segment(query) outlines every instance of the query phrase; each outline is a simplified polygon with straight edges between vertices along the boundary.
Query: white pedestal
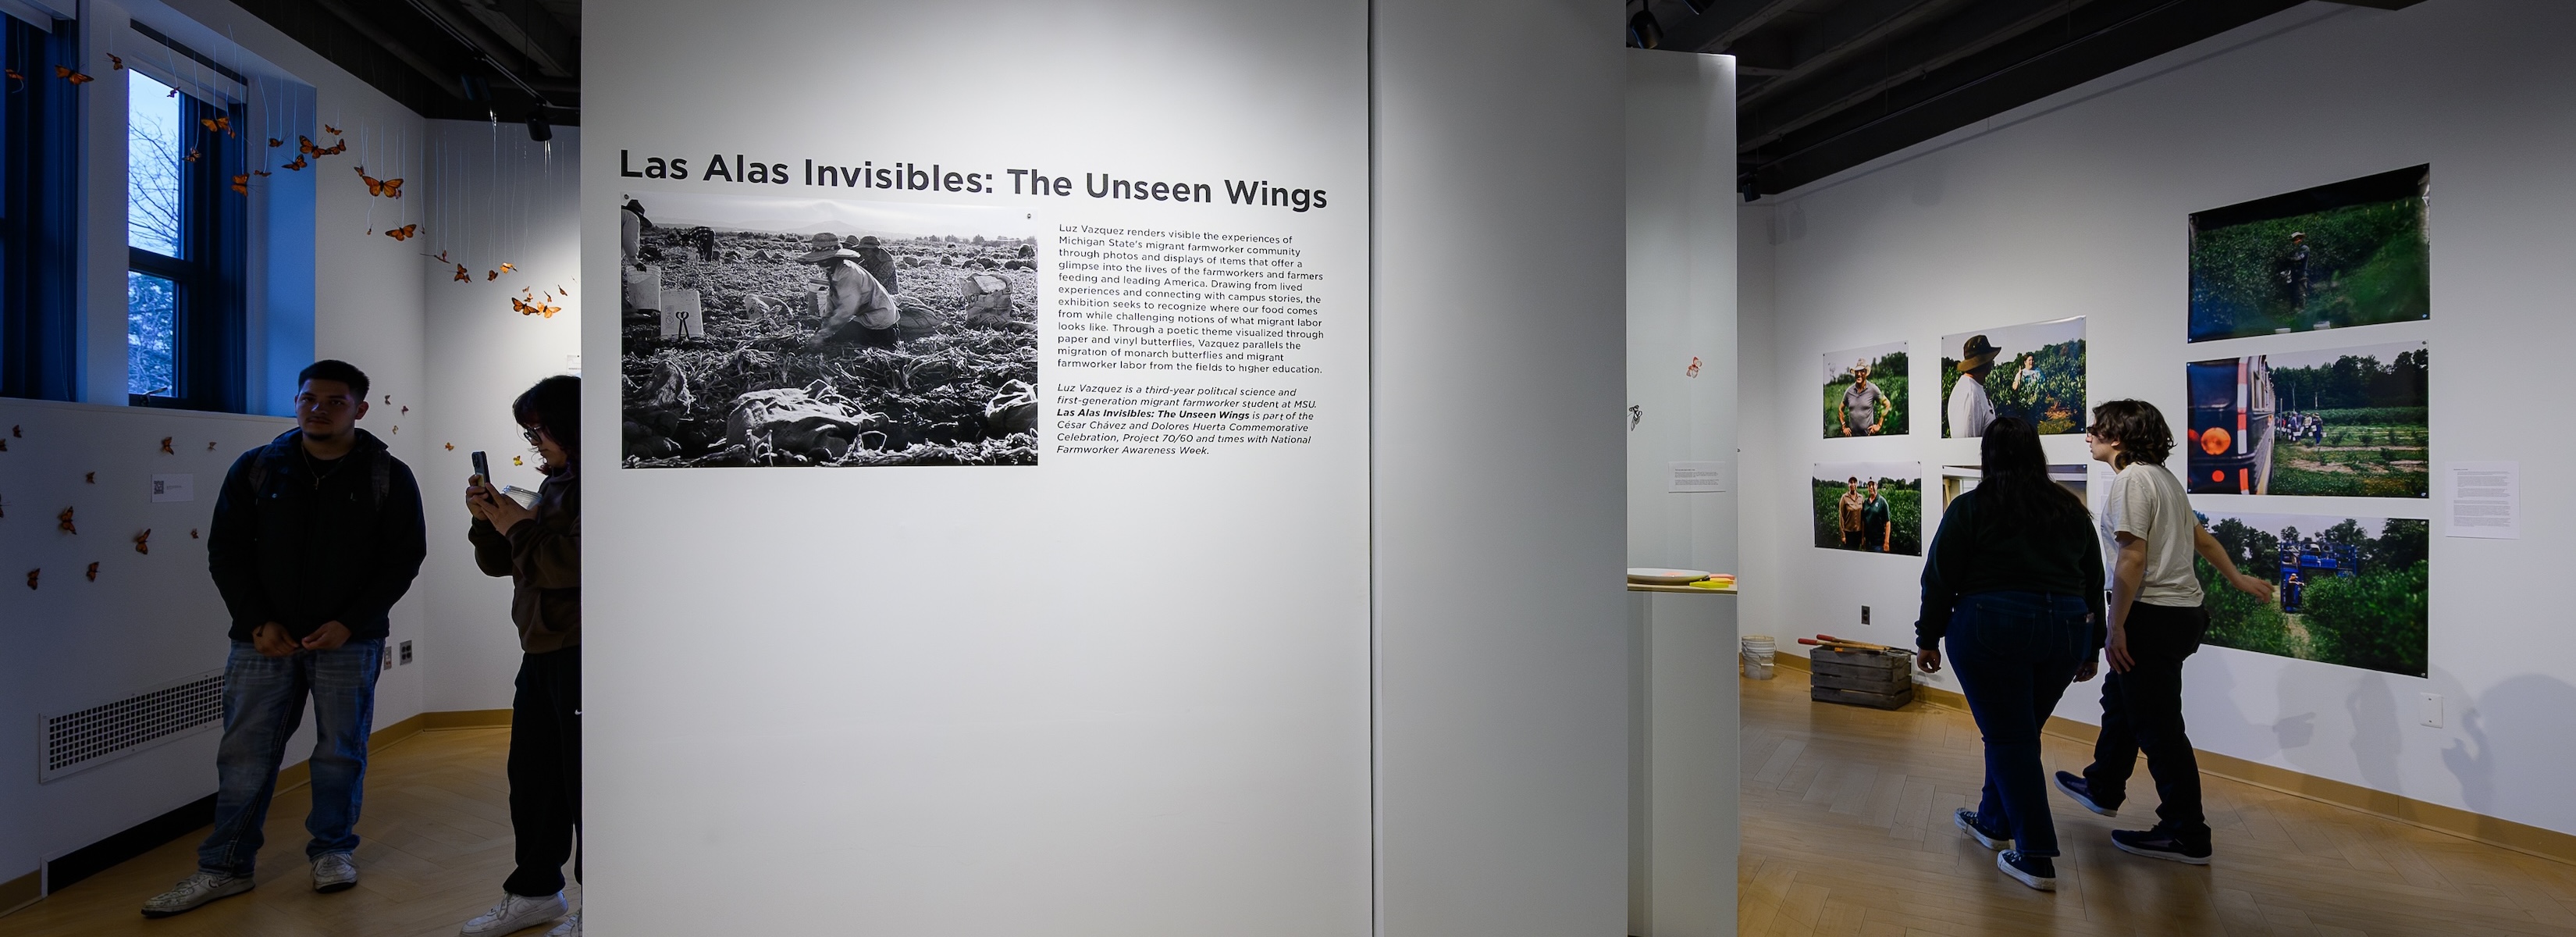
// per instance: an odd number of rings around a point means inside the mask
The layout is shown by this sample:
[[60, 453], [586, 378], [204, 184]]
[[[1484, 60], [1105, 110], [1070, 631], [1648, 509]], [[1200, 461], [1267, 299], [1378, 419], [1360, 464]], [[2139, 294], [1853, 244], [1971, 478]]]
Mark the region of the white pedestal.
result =
[[1732, 596], [1630, 592], [1632, 662], [1629, 934], [1639, 937], [1730, 937], [1736, 933], [1738, 852], [1740, 841], [1740, 713], [1736, 598]]

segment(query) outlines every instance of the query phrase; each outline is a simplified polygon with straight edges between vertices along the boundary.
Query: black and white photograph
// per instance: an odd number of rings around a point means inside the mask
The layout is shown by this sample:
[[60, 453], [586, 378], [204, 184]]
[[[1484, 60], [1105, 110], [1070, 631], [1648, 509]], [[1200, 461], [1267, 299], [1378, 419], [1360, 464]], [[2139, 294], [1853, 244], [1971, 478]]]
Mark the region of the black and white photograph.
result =
[[620, 194], [622, 462], [629, 468], [779, 466], [1034, 465], [1038, 462], [1038, 251], [1035, 225], [1020, 212], [977, 206], [693, 194]]

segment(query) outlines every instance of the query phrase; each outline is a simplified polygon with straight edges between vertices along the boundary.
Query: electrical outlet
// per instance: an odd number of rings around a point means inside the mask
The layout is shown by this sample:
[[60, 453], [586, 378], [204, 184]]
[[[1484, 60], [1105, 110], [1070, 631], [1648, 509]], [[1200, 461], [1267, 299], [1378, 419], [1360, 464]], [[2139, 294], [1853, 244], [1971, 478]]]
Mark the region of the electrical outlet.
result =
[[1871, 607], [1867, 605], [1862, 605], [1860, 613], [1860, 623], [1865, 626], [1871, 624]]
[[2422, 726], [2439, 728], [2444, 726], [2443, 695], [2434, 693], [2421, 693], [2419, 715]]
[[414, 659], [413, 643], [408, 640], [400, 642], [399, 649], [400, 662], [405, 665], [412, 663]]

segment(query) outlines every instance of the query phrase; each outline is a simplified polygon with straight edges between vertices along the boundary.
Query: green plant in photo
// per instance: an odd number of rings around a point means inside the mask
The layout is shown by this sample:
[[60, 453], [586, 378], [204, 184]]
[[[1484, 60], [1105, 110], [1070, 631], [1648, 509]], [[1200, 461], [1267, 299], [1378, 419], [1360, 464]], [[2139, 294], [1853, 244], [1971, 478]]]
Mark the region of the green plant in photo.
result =
[[[1877, 357], [1872, 363], [1871, 383], [1879, 389], [1887, 406], [1885, 417], [1877, 436], [1905, 435], [1910, 432], [1909, 410], [1910, 406], [1908, 356], [1906, 352], [1898, 351]], [[1822, 405], [1822, 425], [1824, 438], [1843, 438], [1842, 396], [1854, 383], [1854, 378], [1847, 372], [1823, 384]]]

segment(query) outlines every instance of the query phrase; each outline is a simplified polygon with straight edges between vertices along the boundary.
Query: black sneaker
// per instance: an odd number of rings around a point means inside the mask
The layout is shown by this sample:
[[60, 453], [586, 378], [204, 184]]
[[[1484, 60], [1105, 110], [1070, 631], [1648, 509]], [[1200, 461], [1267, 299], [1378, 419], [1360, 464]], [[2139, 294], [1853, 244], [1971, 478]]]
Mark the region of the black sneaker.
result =
[[2118, 812], [2117, 805], [2105, 806], [2098, 803], [2092, 797], [2088, 782], [2083, 778], [2070, 772], [2060, 771], [2054, 774], [2055, 786], [2062, 792], [2093, 813], [2107, 817], [2116, 817]]
[[1986, 831], [1977, 821], [1977, 811], [1970, 808], [1960, 808], [1954, 811], [1954, 824], [1981, 845], [1991, 850], [2001, 850], [2012, 844], [2012, 838], [2008, 835]]
[[2044, 891], [2054, 891], [2056, 887], [2053, 859], [2037, 857], [2025, 857], [2016, 850], [2005, 850], [1998, 853], [1997, 863], [1999, 870], [2034, 889]]
[[2136, 831], [2116, 830], [2110, 834], [2115, 847], [2128, 853], [2196, 865], [2209, 865], [2212, 853], [2212, 848], [2204, 844], [2195, 848], [2183, 843], [2170, 834], [2158, 829]]

